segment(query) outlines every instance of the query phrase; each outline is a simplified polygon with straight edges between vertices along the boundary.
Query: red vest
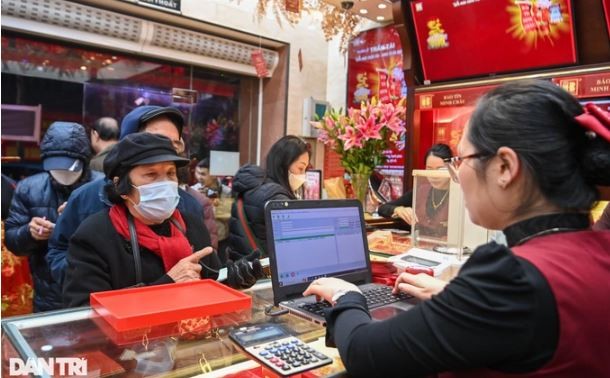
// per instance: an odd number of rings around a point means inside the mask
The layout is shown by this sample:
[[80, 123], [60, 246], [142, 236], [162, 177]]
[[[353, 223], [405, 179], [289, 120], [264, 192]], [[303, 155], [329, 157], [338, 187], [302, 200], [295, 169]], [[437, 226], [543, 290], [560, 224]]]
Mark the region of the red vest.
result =
[[535, 238], [520, 246], [511, 249], [516, 255], [531, 262], [542, 274], [549, 284], [557, 304], [559, 320], [559, 338], [554, 357], [542, 368], [533, 372], [519, 375], [502, 373], [485, 369], [443, 374], [444, 377], [610, 377], [610, 231], [580, 231], [582, 232], [559, 233]]

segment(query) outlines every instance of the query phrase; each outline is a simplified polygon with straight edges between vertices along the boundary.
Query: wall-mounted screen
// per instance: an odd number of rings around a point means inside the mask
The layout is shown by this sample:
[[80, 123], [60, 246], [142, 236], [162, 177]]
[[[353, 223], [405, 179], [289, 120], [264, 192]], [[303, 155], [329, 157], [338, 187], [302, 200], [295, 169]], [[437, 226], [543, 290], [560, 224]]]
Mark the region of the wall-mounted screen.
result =
[[1, 108], [2, 130], [2, 140], [40, 142], [41, 126], [41, 106], [32, 106], [14, 105], [2, 104]]
[[221, 151], [214, 151], [213, 149], [210, 153], [210, 170], [209, 168], [210, 175], [217, 176], [234, 176], [239, 168], [240, 156], [239, 152]]
[[576, 51], [574, 37], [571, 0], [417, 0], [411, 2], [411, 9], [414, 21], [424, 78], [432, 82], [548, 67], [576, 64]]

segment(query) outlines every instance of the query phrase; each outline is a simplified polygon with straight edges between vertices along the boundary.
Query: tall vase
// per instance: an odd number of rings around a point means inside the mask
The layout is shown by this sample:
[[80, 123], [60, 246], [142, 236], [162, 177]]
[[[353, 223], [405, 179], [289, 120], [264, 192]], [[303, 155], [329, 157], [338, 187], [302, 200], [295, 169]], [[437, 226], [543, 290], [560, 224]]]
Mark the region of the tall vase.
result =
[[357, 199], [361, 202], [363, 210], [366, 212], [366, 197], [368, 189], [368, 185], [370, 176], [370, 174], [359, 173], [351, 174], [351, 182], [354, 194], [356, 199]]

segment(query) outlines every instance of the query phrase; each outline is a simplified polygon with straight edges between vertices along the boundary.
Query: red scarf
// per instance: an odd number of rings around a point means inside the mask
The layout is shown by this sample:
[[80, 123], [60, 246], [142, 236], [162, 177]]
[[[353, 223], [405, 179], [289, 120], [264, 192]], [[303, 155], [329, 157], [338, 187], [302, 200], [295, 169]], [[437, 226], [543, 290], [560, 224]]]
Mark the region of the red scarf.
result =
[[[178, 261], [192, 254], [192, 248], [187, 238], [172, 221], [170, 225], [171, 236], [167, 237], [156, 234], [151, 228], [134, 217], [134, 223], [139, 245], [151, 251], [161, 258], [166, 272], [170, 270]], [[130, 237], [129, 228], [127, 218], [127, 209], [122, 205], [115, 205], [110, 208], [109, 215], [112, 223], [117, 232], [124, 238], [129, 241]], [[175, 210], [172, 216], [178, 223], [183, 230], [187, 230], [184, 221], [179, 211]]]

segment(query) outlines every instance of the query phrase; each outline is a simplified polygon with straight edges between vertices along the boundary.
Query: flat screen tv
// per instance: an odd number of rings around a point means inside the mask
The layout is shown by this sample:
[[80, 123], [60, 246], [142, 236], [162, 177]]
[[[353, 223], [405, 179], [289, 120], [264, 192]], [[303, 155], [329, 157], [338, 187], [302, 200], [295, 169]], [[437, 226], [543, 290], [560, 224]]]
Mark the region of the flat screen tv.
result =
[[575, 48], [571, 0], [413, 0], [411, 7], [421, 60], [424, 79], [433, 82], [472, 77], [574, 64], [577, 56]]
[[40, 142], [41, 128], [41, 105], [35, 106], [30, 106], [6, 104], [1, 104], [2, 133], [1, 139], [15, 141]]

